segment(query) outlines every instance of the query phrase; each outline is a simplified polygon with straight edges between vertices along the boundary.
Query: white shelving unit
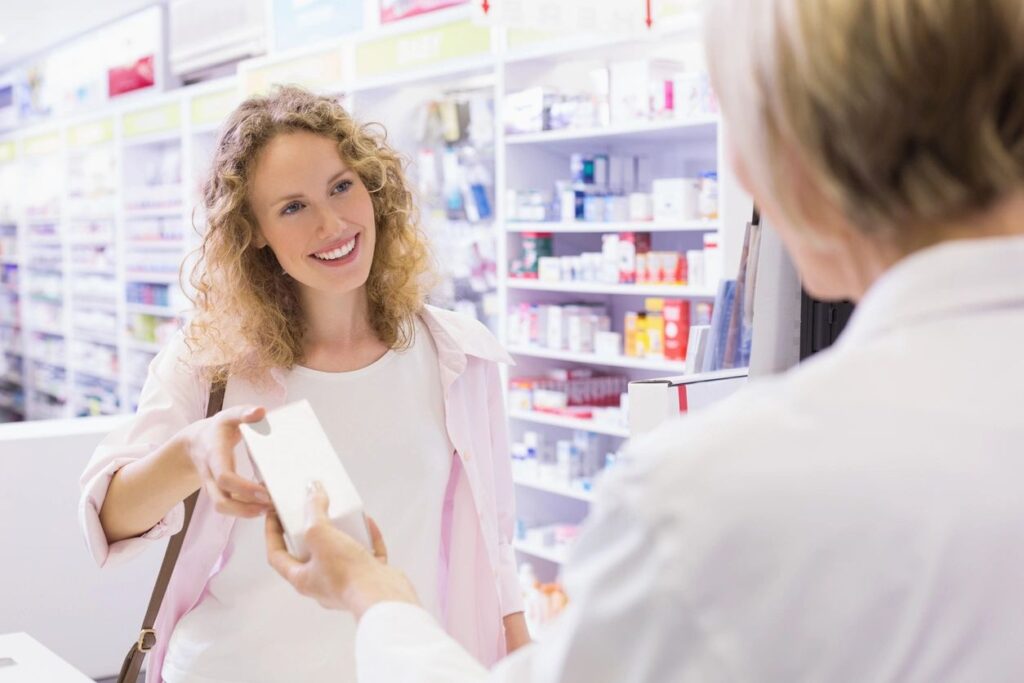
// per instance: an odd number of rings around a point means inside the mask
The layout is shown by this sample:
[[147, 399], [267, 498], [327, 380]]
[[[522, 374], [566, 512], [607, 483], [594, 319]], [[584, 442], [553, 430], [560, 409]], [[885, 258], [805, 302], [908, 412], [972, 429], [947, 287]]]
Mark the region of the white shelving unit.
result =
[[615, 425], [604, 424], [594, 420], [585, 420], [537, 411], [509, 410], [508, 414], [511, 419], [538, 425], [544, 425], [569, 430], [579, 430], [616, 437], [624, 439], [629, 437], [628, 428]]
[[700, 221], [673, 223], [637, 222], [539, 222], [511, 221], [504, 226], [509, 233], [574, 233], [585, 234], [631, 232], [667, 232], [671, 233], [682, 232], [717, 232], [720, 228], [719, 221]]

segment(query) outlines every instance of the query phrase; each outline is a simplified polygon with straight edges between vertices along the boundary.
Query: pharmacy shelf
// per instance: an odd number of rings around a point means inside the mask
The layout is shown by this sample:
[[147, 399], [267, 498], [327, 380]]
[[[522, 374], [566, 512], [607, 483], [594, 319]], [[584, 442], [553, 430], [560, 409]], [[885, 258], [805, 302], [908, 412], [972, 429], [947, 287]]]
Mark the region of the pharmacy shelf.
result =
[[635, 358], [624, 356], [604, 356], [591, 353], [583, 353], [553, 350], [535, 347], [520, 347], [514, 346], [507, 349], [515, 355], [610, 367], [636, 369], [678, 375], [685, 373], [685, 362], [660, 359], [640, 358]]
[[117, 333], [108, 331], [92, 330], [78, 328], [72, 331], [72, 337], [77, 341], [82, 341], [107, 346], [117, 346]]
[[98, 370], [75, 368], [75, 374], [99, 379], [107, 382], [118, 383], [120, 382], [120, 378], [115, 374]]
[[509, 417], [513, 419], [550, 426], [579, 430], [622, 438], [629, 438], [629, 430], [625, 428], [602, 424], [592, 420], [585, 420], [567, 417], [535, 411], [509, 410]]
[[77, 267], [72, 267], [71, 272], [72, 276], [100, 276], [112, 278], [117, 276], [112, 267], [104, 269], [99, 268]]
[[589, 234], [600, 233], [636, 232], [714, 232], [720, 229], [719, 221], [670, 222], [660, 223], [640, 221], [612, 222], [528, 222], [514, 221], [505, 224], [506, 231], [512, 233], [524, 233], [528, 232], [545, 233], [585, 233]]
[[30, 246], [61, 246], [63, 242], [62, 237], [44, 236], [34, 236], [30, 235], [27, 239]]
[[166, 317], [178, 317], [182, 314], [169, 307], [128, 302], [126, 305], [127, 312], [154, 315]]
[[128, 272], [125, 276], [126, 282], [141, 283], [166, 284], [178, 284], [180, 276], [176, 273], [144, 273]]
[[66, 331], [60, 328], [38, 325], [29, 325], [28, 329], [32, 332], [40, 333], [51, 336], [63, 337], [67, 337]]
[[718, 117], [711, 116], [688, 120], [643, 121], [598, 128], [573, 128], [532, 133], [506, 135], [505, 142], [507, 146], [532, 145], [578, 148], [581, 143], [588, 144], [615, 142], [620, 143], [664, 143], [703, 139], [716, 140]]
[[612, 284], [581, 282], [549, 282], [537, 280], [509, 278], [506, 286], [511, 290], [522, 290], [585, 294], [629, 295], [638, 296], [687, 298], [700, 299], [714, 299], [717, 294], [713, 291], [676, 285], [652, 285]]
[[77, 235], [69, 237], [68, 241], [70, 245], [78, 246], [81, 245], [105, 245], [110, 244], [114, 241], [114, 237], [111, 233], [104, 235]]
[[561, 565], [565, 563], [566, 559], [566, 549], [559, 547], [547, 547], [533, 541], [516, 539], [513, 544], [515, 549], [520, 552]]
[[7, 265], [12, 265], [21, 266], [21, 259], [14, 257], [0, 257], [0, 263]]
[[181, 217], [184, 212], [183, 206], [175, 207], [163, 207], [143, 209], [125, 209], [125, 216], [126, 220], [139, 219], [145, 219], [167, 217]]
[[169, 239], [165, 240], [149, 239], [129, 239], [124, 242], [127, 247], [136, 248], [148, 248], [171, 249], [183, 249], [186, 245], [185, 239]]
[[141, 341], [129, 338], [126, 343], [128, 348], [138, 350], [145, 351], [151, 353], [158, 353], [163, 350], [164, 346], [163, 345], [154, 343]]
[[14, 384], [21, 385], [25, 382], [21, 373], [13, 372], [9, 372], [3, 375], [0, 375], [0, 382], [5, 382], [9, 384]]
[[581, 489], [554, 484], [530, 477], [517, 476], [513, 478], [515, 484], [523, 487], [555, 494], [567, 498], [588, 502], [592, 502], [593, 498], [593, 492]]

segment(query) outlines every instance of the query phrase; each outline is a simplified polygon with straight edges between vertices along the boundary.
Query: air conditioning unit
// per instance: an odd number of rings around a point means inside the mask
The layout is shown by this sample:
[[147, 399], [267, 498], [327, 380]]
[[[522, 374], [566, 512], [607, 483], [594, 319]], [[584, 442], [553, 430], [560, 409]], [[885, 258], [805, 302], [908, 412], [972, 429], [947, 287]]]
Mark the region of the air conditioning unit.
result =
[[267, 42], [267, 28], [266, 3], [255, 0], [172, 0], [169, 5], [170, 23], [170, 66], [174, 76], [183, 77], [265, 53]]

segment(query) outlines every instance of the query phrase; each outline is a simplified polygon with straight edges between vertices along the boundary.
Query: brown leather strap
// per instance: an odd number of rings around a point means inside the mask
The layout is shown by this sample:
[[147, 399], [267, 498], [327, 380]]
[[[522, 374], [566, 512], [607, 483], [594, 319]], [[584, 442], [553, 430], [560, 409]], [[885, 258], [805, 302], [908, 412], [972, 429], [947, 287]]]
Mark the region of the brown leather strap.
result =
[[[136, 683], [146, 655], [154, 646], [156, 641], [155, 623], [186, 535], [199, 494], [198, 489], [184, 501], [184, 519], [182, 529], [170, 539], [164, 557], [150, 600], [148, 608], [137, 640], [126, 655], [117, 679], [118, 683]], [[206, 417], [211, 417], [219, 412], [223, 406], [225, 387], [224, 383], [217, 383], [211, 387]]]

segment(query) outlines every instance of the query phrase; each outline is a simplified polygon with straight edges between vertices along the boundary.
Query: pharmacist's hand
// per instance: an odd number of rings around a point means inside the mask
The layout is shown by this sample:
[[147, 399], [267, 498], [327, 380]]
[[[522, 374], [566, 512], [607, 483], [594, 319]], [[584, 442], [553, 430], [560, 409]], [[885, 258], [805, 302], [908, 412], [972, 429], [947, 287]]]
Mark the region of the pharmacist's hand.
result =
[[311, 486], [307, 510], [307, 529], [305, 539], [311, 555], [309, 560], [302, 562], [291, 556], [287, 551], [280, 522], [274, 512], [268, 512], [266, 520], [266, 537], [268, 558], [270, 565], [301, 594], [315, 599], [325, 608], [351, 611], [357, 619], [377, 602], [397, 601], [419, 604], [414, 588], [403, 573], [387, 564], [387, 552], [381, 533], [372, 519], [367, 518], [373, 549], [372, 554], [356, 540], [332, 526], [327, 516], [328, 498], [322, 487], [315, 483]]
[[239, 426], [244, 423], [254, 423], [264, 418], [265, 408], [253, 406], [237, 406], [226, 409], [215, 415], [190, 425], [184, 432], [189, 458], [200, 480], [200, 485], [214, 503], [215, 509], [222, 514], [246, 518], [253, 518], [261, 515], [271, 508], [271, 500], [265, 487], [236, 473], [235, 468], [234, 450], [242, 438]]

